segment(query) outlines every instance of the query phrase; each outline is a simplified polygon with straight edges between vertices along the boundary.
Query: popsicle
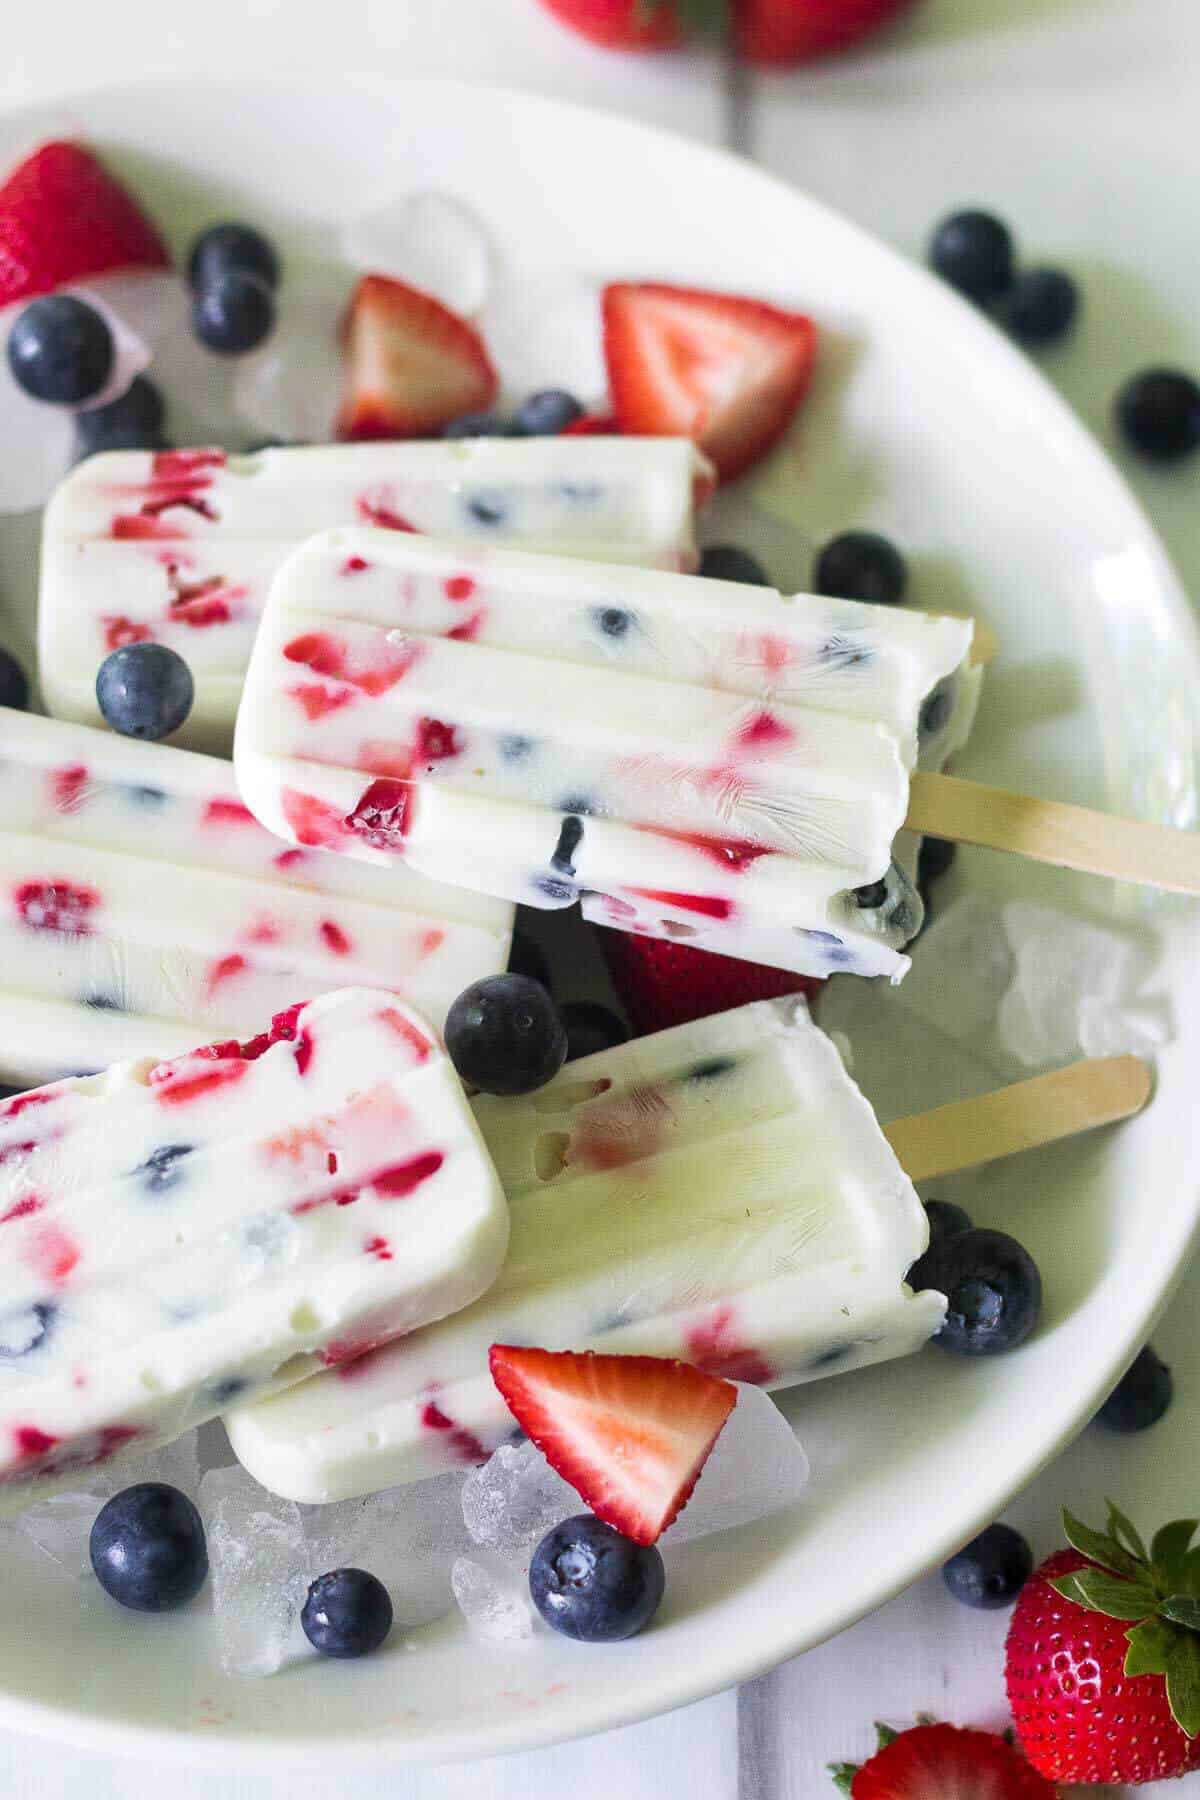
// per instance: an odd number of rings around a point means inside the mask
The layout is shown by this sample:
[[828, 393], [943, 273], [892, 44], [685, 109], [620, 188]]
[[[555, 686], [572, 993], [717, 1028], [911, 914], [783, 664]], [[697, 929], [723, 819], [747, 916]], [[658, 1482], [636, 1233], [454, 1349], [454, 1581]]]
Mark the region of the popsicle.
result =
[[512, 1230], [507, 1260], [490, 1290], [465, 1311], [275, 1397], [234, 1407], [225, 1420], [239, 1459], [264, 1486], [297, 1501], [322, 1504], [482, 1461], [512, 1434], [513, 1422], [488, 1373], [488, 1349], [493, 1342], [683, 1358], [724, 1377], [767, 1387], [798, 1385], [914, 1352], [940, 1328], [946, 1309], [941, 1293], [910, 1290], [905, 1275], [928, 1245], [928, 1222], [912, 1183], [1129, 1117], [1150, 1097], [1150, 1071], [1133, 1056], [1081, 1063], [881, 1128], [830, 1039], [813, 1024], [802, 999], [755, 1003], [571, 1062], [547, 1087], [521, 1099], [477, 1096], [473, 1109], [509, 1200]]
[[225, 1042], [158, 1064], [149, 1058], [17, 1096], [0, 1108], [0, 1508], [23, 1507], [40, 1486], [63, 1481], [130, 1446], [152, 1449], [219, 1412], [238, 1394], [273, 1390], [471, 1303], [490, 1284], [505, 1254], [508, 1220], [505, 1199], [454, 1070], [425, 1023], [386, 991], [350, 988], [288, 1010], [249, 1043]]
[[75, 469], [50, 500], [44, 519], [40, 611], [40, 664], [45, 704], [60, 719], [99, 724], [94, 688], [97, 669], [107, 652], [125, 643], [156, 640], [176, 649], [193, 669], [196, 704], [178, 739], [192, 747], [227, 751], [254, 632], [274, 572], [293, 546], [318, 528], [365, 522], [402, 532], [429, 532], [476, 541], [501, 540], [671, 569], [694, 568], [693, 502], [711, 486], [709, 468], [685, 439], [491, 439], [454, 442], [408, 442], [272, 449], [236, 458], [218, 450], [109, 453], [91, 457]]
[[902, 948], [921, 926], [922, 906], [897, 850], [914, 766], [938, 767], [969, 731], [979, 688], [970, 621], [812, 596], [791, 600], [764, 588], [359, 530], [328, 532], [298, 549], [276, 577], [251, 662], [234, 745], [238, 785], [249, 808], [277, 835], [374, 863], [406, 863], [432, 877], [550, 908], [582, 900], [589, 917], [807, 974], [901, 975], [909, 965]]
[[231, 766], [215, 759], [0, 708], [0, 953], [6, 972], [0, 1003], [0, 1081], [19, 1086], [104, 1067], [124, 1057], [182, 1052], [208, 1037], [247, 1033], [296, 998], [359, 982], [396, 990], [439, 1027], [454, 997], [471, 981], [505, 967], [513, 917], [510, 904], [430, 882], [413, 871], [371, 869], [316, 851], [290, 850], [260, 827], [237, 798]]

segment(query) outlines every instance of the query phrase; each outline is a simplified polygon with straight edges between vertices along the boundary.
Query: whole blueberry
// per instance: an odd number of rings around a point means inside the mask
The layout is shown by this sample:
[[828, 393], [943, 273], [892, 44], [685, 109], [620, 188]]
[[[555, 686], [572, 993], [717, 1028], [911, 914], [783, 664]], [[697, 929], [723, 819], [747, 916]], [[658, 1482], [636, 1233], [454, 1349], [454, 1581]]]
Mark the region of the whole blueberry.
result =
[[310, 1643], [323, 1655], [339, 1659], [354, 1659], [370, 1653], [382, 1646], [393, 1626], [393, 1606], [387, 1590], [375, 1576], [356, 1568], [343, 1568], [321, 1575], [311, 1584], [301, 1615], [302, 1628]]
[[270, 334], [275, 322], [275, 304], [272, 288], [256, 275], [234, 271], [216, 276], [194, 291], [192, 305], [192, 325], [196, 336], [208, 349], [221, 354], [235, 355], [247, 353], [260, 345]]
[[666, 1582], [662, 1558], [656, 1547], [639, 1545], [594, 1516], [586, 1513], [568, 1519], [550, 1530], [538, 1544], [530, 1564], [529, 1583], [532, 1600], [544, 1621], [560, 1634], [586, 1643], [624, 1640], [640, 1632], [651, 1621], [663, 1597]]
[[769, 577], [759, 561], [748, 552], [734, 545], [721, 544], [707, 547], [702, 553], [699, 574], [704, 577], [753, 585], [770, 585]]
[[144, 1162], [136, 1167], [133, 1173], [141, 1178], [147, 1191], [153, 1195], [159, 1195], [179, 1185], [185, 1178], [185, 1172], [178, 1165], [194, 1151], [194, 1144], [174, 1143], [159, 1146], [151, 1152]]
[[938, 837], [926, 836], [922, 840], [918, 857], [917, 874], [918, 884], [921, 888], [941, 878], [953, 864], [957, 853], [956, 843]]
[[15, 380], [27, 394], [41, 401], [77, 407], [103, 390], [112, 372], [115, 350], [110, 328], [99, 312], [76, 295], [52, 294], [39, 297], [23, 309], [11, 327], [7, 347], [8, 361]]
[[147, 1482], [122, 1490], [103, 1507], [93, 1525], [90, 1538], [90, 1557], [95, 1574], [107, 1593], [125, 1607], [142, 1612], [162, 1612], [183, 1606], [201, 1590], [209, 1570], [204, 1528], [193, 1501], [176, 1488], [159, 1482]]
[[909, 573], [903, 556], [889, 540], [879, 534], [864, 530], [851, 530], [838, 535], [827, 543], [818, 556], [815, 573], [816, 592], [826, 596], [889, 605], [902, 603]]
[[182, 725], [191, 710], [194, 696], [193, 678], [187, 664], [173, 649], [152, 643], [141, 643], [118, 648], [106, 657], [99, 670], [96, 683], [97, 700], [105, 720], [115, 732], [142, 739], [155, 740], [168, 736]]
[[1146, 1345], [1096, 1415], [1096, 1421], [1117, 1434], [1131, 1434], [1150, 1428], [1164, 1416], [1173, 1401], [1174, 1386], [1170, 1368], [1160, 1360], [1152, 1346]]
[[1200, 444], [1200, 384], [1183, 372], [1166, 369], [1151, 369], [1132, 378], [1119, 393], [1116, 403], [1116, 420], [1129, 443], [1147, 459], [1162, 462], [1176, 461], [1196, 451]]
[[964, 1209], [954, 1203], [932, 1199], [924, 1203], [929, 1226], [931, 1247], [954, 1235], [972, 1229], [972, 1221]]
[[513, 433], [509, 422], [498, 415], [487, 413], [467, 413], [445, 425], [442, 429], [442, 438], [451, 440], [496, 437], [510, 437]]
[[889, 895], [888, 885], [886, 879], [881, 879], [852, 890], [855, 903], [860, 910], [876, 910], [887, 902]]
[[908, 1273], [908, 1282], [915, 1290], [935, 1289], [948, 1297], [947, 1319], [933, 1341], [948, 1352], [971, 1357], [999, 1355], [1017, 1348], [1031, 1335], [1041, 1315], [1042, 1285], [1038, 1268], [1024, 1247], [1004, 1232], [974, 1227], [934, 1243]]
[[138, 375], [123, 395], [105, 405], [81, 411], [76, 418], [76, 434], [80, 449], [89, 453], [111, 448], [160, 447], [165, 417], [165, 407], [161, 391], [146, 376]]
[[1018, 275], [1005, 304], [1005, 318], [1010, 330], [1019, 341], [1028, 345], [1044, 345], [1063, 337], [1074, 324], [1079, 309], [1079, 295], [1075, 282], [1066, 272], [1053, 268], [1034, 268]]
[[576, 397], [563, 390], [551, 389], [538, 392], [526, 398], [516, 410], [512, 422], [515, 434], [527, 436], [545, 436], [558, 435], [583, 415], [584, 409]]
[[188, 259], [188, 280], [193, 289], [205, 286], [222, 276], [232, 273], [251, 275], [273, 289], [278, 283], [281, 271], [278, 254], [269, 240], [256, 228], [243, 222], [229, 221], [210, 226], [194, 240]]
[[0, 705], [22, 711], [27, 707], [29, 692], [27, 676], [19, 662], [8, 651], [0, 650]]
[[567, 1034], [549, 993], [540, 983], [524, 975], [507, 973], [481, 979], [467, 988], [452, 1004], [445, 1025], [446, 1049], [460, 1077], [486, 1093], [511, 1095], [527, 1093], [545, 1085], [558, 1071], [567, 1057]]
[[939, 224], [930, 240], [929, 259], [935, 271], [962, 294], [979, 304], [988, 304], [1005, 294], [1012, 284], [1014, 272], [1014, 244], [1008, 227], [993, 215], [979, 209], [969, 209], [950, 215]]
[[628, 1041], [629, 1029], [614, 1011], [601, 1003], [590, 1001], [568, 1001], [560, 1007], [560, 1016], [568, 1039], [567, 1062], [611, 1048]]
[[1033, 1571], [1033, 1557], [1029, 1544], [1019, 1532], [1001, 1522], [988, 1527], [963, 1549], [945, 1563], [942, 1572], [946, 1586], [955, 1599], [978, 1610], [995, 1610], [1011, 1605]]

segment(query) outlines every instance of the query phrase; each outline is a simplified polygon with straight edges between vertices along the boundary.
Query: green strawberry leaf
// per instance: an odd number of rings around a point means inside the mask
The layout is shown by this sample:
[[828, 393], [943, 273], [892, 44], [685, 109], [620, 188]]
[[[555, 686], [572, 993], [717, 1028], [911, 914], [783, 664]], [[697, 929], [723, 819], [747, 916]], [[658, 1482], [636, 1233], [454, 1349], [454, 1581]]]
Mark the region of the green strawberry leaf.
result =
[[1180, 1634], [1178, 1629], [1161, 1618], [1153, 1617], [1133, 1627], [1127, 1635], [1129, 1648], [1124, 1667], [1125, 1674], [1131, 1677], [1142, 1675], [1166, 1675], [1175, 1644]]
[[847, 1796], [851, 1795], [854, 1778], [858, 1774], [860, 1765], [847, 1762], [828, 1764], [827, 1769], [837, 1790]]
[[1190, 1631], [1177, 1633], [1176, 1642], [1172, 1648], [1166, 1678], [1168, 1699], [1174, 1719], [1189, 1740], [1200, 1734], [1200, 1638]]
[[1117, 1619], [1139, 1621], [1154, 1613], [1158, 1604], [1157, 1597], [1148, 1581], [1143, 1579], [1129, 1580], [1114, 1576], [1099, 1569], [1085, 1569], [1055, 1579], [1050, 1583], [1062, 1596], [1087, 1609]]
[[1151, 1561], [1156, 1582], [1161, 1582], [1163, 1593], [1173, 1594], [1180, 1591], [1181, 1585], [1180, 1577], [1192, 1539], [1200, 1522], [1196, 1519], [1181, 1519], [1164, 1526], [1156, 1533], [1151, 1546]]
[[896, 1730], [881, 1722], [876, 1721], [875, 1727], [877, 1738], [877, 1749], [882, 1750], [888, 1747], [900, 1735]]
[[729, 0], [676, 0], [676, 8], [683, 26], [689, 35], [710, 36], [722, 36], [727, 31], [729, 22]]
[[1172, 1595], [1161, 1602], [1159, 1610], [1163, 1617], [1192, 1631], [1200, 1631], [1200, 1599], [1189, 1595]]
[[1182, 1560], [1178, 1568], [1176, 1580], [1173, 1584], [1175, 1591], [1200, 1596], [1200, 1546], [1189, 1552]]
[[1140, 1563], [1145, 1564], [1149, 1559], [1144, 1542], [1128, 1517], [1121, 1512], [1112, 1501], [1108, 1500], [1108, 1518], [1107, 1525], [1108, 1533], [1120, 1544], [1123, 1540], [1132, 1554]]
[[1063, 1518], [1065, 1534], [1071, 1546], [1090, 1560], [1114, 1572], [1132, 1577], [1140, 1576], [1142, 1571], [1135, 1558], [1127, 1553], [1112, 1537], [1094, 1530], [1079, 1520], [1065, 1508]]

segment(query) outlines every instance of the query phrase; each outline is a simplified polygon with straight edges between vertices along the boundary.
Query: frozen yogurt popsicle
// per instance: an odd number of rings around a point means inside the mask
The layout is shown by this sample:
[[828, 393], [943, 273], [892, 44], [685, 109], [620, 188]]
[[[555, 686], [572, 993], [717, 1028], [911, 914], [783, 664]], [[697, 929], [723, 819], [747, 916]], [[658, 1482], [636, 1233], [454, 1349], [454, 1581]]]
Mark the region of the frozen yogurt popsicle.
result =
[[941, 1294], [910, 1292], [904, 1274], [928, 1244], [927, 1222], [918, 1197], [831, 1041], [812, 1024], [802, 1000], [757, 1003], [570, 1063], [550, 1085], [523, 1100], [477, 1098], [474, 1111], [509, 1198], [512, 1233], [507, 1261], [490, 1291], [466, 1311], [277, 1398], [238, 1407], [227, 1420], [235, 1451], [265, 1486], [298, 1501], [325, 1502], [412, 1480], [485, 1457], [512, 1433], [512, 1419], [488, 1372], [488, 1347], [495, 1341], [679, 1357], [731, 1378], [774, 1387], [803, 1382], [914, 1351], [940, 1327], [946, 1306]]
[[40, 665], [46, 704], [55, 717], [99, 724], [94, 687], [103, 656], [124, 643], [155, 640], [183, 655], [195, 676], [197, 701], [178, 739], [194, 748], [227, 750], [251, 644], [273, 573], [295, 545], [317, 529], [359, 523], [483, 542], [503, 541], [671, 569], [694, 567], [693, 500], [709, 483], [707, 466], [685, 439], [578, 438], [392, 443], [272, 449], [236, 458], [218, 450], [109, 453], [88, 458], [62, 484], [45, 511], [40, 606]]
[[908, 966], [902, 947], [919, 929], [923, 909], [897, 847], [915, 765], [938, 766], [969, 730], [978, 687], [970, 621], [693, 578], [366, 531], [333, 531], [301, 547], [278, 573], [249, 669], [234, 751], [239, 787], [250, 809], [276, 834], [375, 863], [405, 863], [431, 877], [551, 908], [582, 900], [589, 917], [818, 977], [843, 969], [898, 978]]
[[505, 967], [512, 920], [510, 904], [431, 883], [414, 871], [372, 869], [315, 851], [289, 849], [260, 827], [237, 798], [231, 765], [211, 758], [0, 708], [0, 953], [6, 972], [0, 1003], [0, 1080], [18, 1086], [100, 1068], [125, 1057], [183, 1051], [208, 1037], [247, 1033], [296, 998], [359, 982], [396, 990], [439, 1027], [454, 997], [471, 981]]
[[131, 1445], [152, 1449], [222, 1410], [235, 1395], [274, 1389], [472, 1302], [491, 1282], [505, 1253], [508, 1222], [503, 1194], [454, 1070], [423, 1021], [386, 991], [351, 988], [290, 1009], [250, 1043], [225, 1042], [157, 1065], [151, 1058], [20, 1095], [0, 1108], [0, 1507], [23, 1507], [40, 1485], [63, 1481]]

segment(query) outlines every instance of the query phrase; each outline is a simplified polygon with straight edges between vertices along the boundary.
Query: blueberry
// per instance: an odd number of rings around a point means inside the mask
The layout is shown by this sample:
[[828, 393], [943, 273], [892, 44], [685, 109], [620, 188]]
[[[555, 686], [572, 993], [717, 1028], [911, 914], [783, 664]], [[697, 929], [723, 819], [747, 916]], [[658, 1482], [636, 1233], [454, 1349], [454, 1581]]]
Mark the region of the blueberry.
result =
[[517, 973], [483, 978], [467, 988], [452, 1004], [445, 1025], [446, 1048], [459, 1075], [479, 1089], [494, 1094], [523, 1094], [544, 1086], [558, 1072], [567, 1056], [567, 1035], [549, 994], [538, 982]]
[[198, 1511], [190, 1499], [173, 1486], [147, 1481], [121, 1491], [102, 1508], [91, 1530], [90, 1545], [91, 1565], [104, 1590], [124, 1607], [143, 1612], [164, 1612], [185, 1605], [202, 1589], [209, 1570], [204, 1530]]
[[924, 1203], [929, 1226], [931, 1248], [952, 1236], [972, 1228], [972, 1221], [964, 1209], [953, 1203], [932, 1199]]
[[387, 1590], [375, 1576], [356, 1568], [341, 1568], [320, 1576], [310, 1586], [301, 1616], [303, 1630], [310, 1643], [323, 1655], [339, 1659], [359, 1658], [378, 1649], [388, 1636], [393, 1624], [393, 1606]]
[[112, 335], [102, 315], [84, 301], [70, 294], [51, 294], [34, 300], [17, 316], [9, 334], [7, 351], [10, 368], [20, 388], [37, 400], [76, 407], [99, 393], [110, 379], [115, 353]]
[[87, 453], [113, 448], [157, 448], [161, 445], [165, 416], [165, 405], [158, 387], [145, 376], [138, 375], [123, 395], [105, 405], [81, 411], [76, 417], [76, 434], [80, 449]]
[[103, 717], [114, 731], [141, 739], [158, 740], [177, 730], [187, 718], [193, 704], [194, 686], [190, 669], [177, 652], [152, 642], [125, 646], [110, 653], [102, 663], [96, 681], [96, 695]]
[[686, 1071], [685, 1079], [701, 1083], [720, 1079], [734, 1072], [738, 1066], [736, 1059], [725, 1056], [718, 1056], [703, 1060]]
[[703, 577], [747, 584], [770, 586], [769, 577], [759, 561], [747, 551], [732, 545], [715, 545], [707, 548], [702, 552], [699, 574]]
[[252, 275], [271, 289], [277, 286], [280, 275], [279, 256], [270, 242], [258, 229], [244, 223], [231, 221], [210, 226], [195, 239], [188, 258], [188, 280], [193, 289], [209, 285], [224, 275], [235, 273]]
[[917, 873], [918, 885], [922, 888], [943, 876], [953, 864], [957, 853], [956, 843], [938, 837], [926, 836], [922, 841], [918, 857]]
[[1146, 1345], [1096, 1415], [1097, 1422], [1116, 1433], [1131, 1434], [1150, 1428], [1164, 1416], [1173, 1399], [1174, 1385], [1169, 1367], [1161, 1361], [1151, 1346]]
[[129, 784], [122, 789], [129, 803], [142, 810], [151, 811], [158, 811], [168, 802], [168, 796], [164, 790], [148, 785], [140, 785]]
[[1130, 380], [1120, 392], [1115, 403], [1118, 425], [1132, 446], [1151, 461], [1167, 462], [1179, 460], [1200, 448], [1200, 384], [1182, 372], [1165, 369], [1153, 369], [1142, 373]]
[[1052, 268], [1037, 268], [1021, 273], [1017, 278], [1005, 305], [1005, 316], [1009, 329], [1020, 342], [1029, 345], [1047, 344], [1061, 338], [1069, 331], [1077, 316], [1079, 299], [1076, 283], [1063, 271]]
[[530, 396], [517, 408], [513, 418], [513, 426], [517, 434], [527, 436], [547, 436], [558, 435], [583, 415], [583, 407], [574, 396], [563, 390], [543, 390]]
[[889, 605], [902, 603], [909, 575], [904, 558], [891, 542], [879, 534], [864, 530], [850, 530], [835, 537], [826, 544], [818, 556], [815, 573], [816, 592], [826, 596]]
[[874, 910], [884, 905], [890, 896], [886, 879], [881, 879], [853, 890], [853, 896], [856, 906], [861, 910]]
[[560, 1017], [567, 1034], [567, 1062], [609, 1049], [628, 1041], [629, 1029], [613, 1010], [601, 1003], [590, 1001], [569, 1001], [560, 1008]]
[[160, 453], [173, 447], [164, 436], [131, 430], [115, 432], [101, 442], [91, 444], [85, 443], [77, 430], [73, 461], [76, 465], [97, 453], [133, 450]]
[[1011, 233], [1003, 222], [985, 211], [967, 210], [950, 215], [937, 226], [930, 243], [929, 258], [935, 271], [962, 294], [980, 304], [988, 304], [1002, 296], [1011, 286], [1014, 273], [1014, 248]]
[[38, 1302], [31, 1305], [23, 1305], [0, 1313], [0, 1363], [18, 1360], [40, 1347], [51, 1331], [58, 1309], [50, 1303]]
[[1001, 1354], [1019, 1347], [1035, 1329], [1041, 1313], [1042, 1285], [1038, 1269], [1026, 1250], [1008, 1234], [988, 1229], [975, 1228], [955, 1234], [933, 1245], [908, 1273], [908, 1282], [915, 1290], [934, 1289], [948, 1296], [947, 1319], [933, 1341], [945, 1350], [969, 1357]]
[[0, 705], [22, 711], [27, 707], [29, 691], [27, 676], [18, 661], [7, 651], [0, 649]]
[[248, 1390], [250, 1383], [247, 1378], [235, 1376], [219, 1380], [213, 1384], [209, 1390], [213, 1405], [222, 1408]]
[[923, 702], [918, 719], [918, 735], [926, 739], [940, 732], [948, 722], [954, 709], [956, 688], [954, 678], [948, 677], [937, 684]]
[[503, 524], [507, 516], [508, 504], [504, 496], [494, 490], [479, 490], [466, 501], [468, 513], [478, 523], [491, 526]]
[[988, 1527], [942, 1566], [942, 1575], [949, 1592], [961, 1603], [979, 1610], [996, 1610], [1011, 1605], [1033, 1572], [1033, 1557], [1029, 1544], [1019, 1532], [1001, 1522]]
[[238, 355], [254, 350], [268, 337], [275, 323], [275, 303], [271, 288], [259, 278], [250, 274], [231, 272], [217, 277], [194, 291], [192, 305], [192, 325], [196, 336], [208, 349], [221, 354]]
[[513, 933], [508, 961], [508, 972], [527, 977], [537, 982], [548, 992], [553, 991], [549, 961], [540, 944], [526, 931], [518, 927]]
[[93, 989], [83, 995], [82, 1002], [85, 1006], [94, 1010], [121, 1012], [125, 1009], [120, 999], [110, 992], [98, 989]]
[[665, 1578], [662, 1556], [654, 1546], [640, 1546], [591, 1514], [582, 1514], [563, 1521], [544, 1536], [533, 1554], [529, 1575], [530, 1596], [544, 1621], [560, 1634], [586, 1643], [624, 1640], [640, 1632], [654, 1616], [664, 1594]]
[[500, 735], [498, 742], [499, 752], [504, 761], [519, 762], [524, 760], [532, 753], [535, 740], [529, 736], [517, 733], [506, 733]]
[[597, 627], [603, 635], [618, 639], [624, 637], [629, 631], [634, 621], [634, 615], [625, 608], [615, 606], [593, 608], [593, 616]]
[[483, 413], [467, 413], [443, 426], [441, 435], [445, 439], [452, 440], [497, 437], [508, 437], [513, 435], [509, 422], [498, 415]]
[[178, 1185], [184, 1178], [184, 1173], [177, 1165], [193, 1152], [194, 1146], [190, 1144], [169, 1144], [157, 1147], [144, 1162], [136, 1167], [133, 1173], [143, 1179], [146, 1188], [151, 1194], [158, 1195]]

